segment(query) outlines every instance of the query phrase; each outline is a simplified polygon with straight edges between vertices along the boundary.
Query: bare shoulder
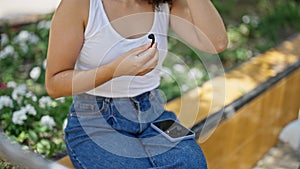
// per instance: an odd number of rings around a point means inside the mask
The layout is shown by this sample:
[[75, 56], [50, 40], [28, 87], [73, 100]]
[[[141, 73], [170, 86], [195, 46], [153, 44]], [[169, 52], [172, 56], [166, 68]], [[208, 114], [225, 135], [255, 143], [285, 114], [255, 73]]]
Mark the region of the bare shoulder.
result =
[[187, 4], [186, 0], [173, 0], [172, 4], [172, 8], [173, 6], [178, 7], [183, 7], [187, 6]]
[[183, 10], [187, 8], [188, 6], [187, 1], [185, 0], [173, 0], [172, 5], [172, 9], [179, 10]]
[[186, 0], [174, 0], [172, 4], [171, 11], [170, 11], [172, 15], [181, 17], [182, 18], [188, 19], [190, 17], [190, 13], [187, 2]]
[[[68, 8], [71, 10], [75, 10], [74, 9], [78, 10], [82, 11], [83, 10], [88, 10], [89, 6], [90, 0], [61, 0], [59, 5], [58, 8], [58, 9], [63, 8], [65, 9]], [[76, 11], [78, 12], [80, 11]], [[85, 9], [86, 8], [88, 9]]]
[[71, 19], [79, 19], [85, 22], [87, 21], [88, 16], [89, 12], [89, 8], [90, 0], [61, 0], [61, 1], [58, 7], [55, 12], [55, 15], [58, 15], [58, 17], [63, 17], [61, 18], [67, 17]]

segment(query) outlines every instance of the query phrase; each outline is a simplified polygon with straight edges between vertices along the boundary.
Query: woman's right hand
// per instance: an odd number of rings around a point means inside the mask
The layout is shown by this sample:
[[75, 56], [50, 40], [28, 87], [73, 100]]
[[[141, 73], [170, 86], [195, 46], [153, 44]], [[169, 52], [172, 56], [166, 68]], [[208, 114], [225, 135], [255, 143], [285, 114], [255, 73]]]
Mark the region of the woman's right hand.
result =
[[153, 70], [156, 66], [158, 64], [159, 58], [157, 46], [157, 42], [156, 44], [155, 42], [151, 48], [151, 44], [144, 45], [133, 49], [125, 53], [111, 63], [114, 67], [115, 68], [114, 77], [117, 77], [126, 75], [133, 76], [142, 76]]

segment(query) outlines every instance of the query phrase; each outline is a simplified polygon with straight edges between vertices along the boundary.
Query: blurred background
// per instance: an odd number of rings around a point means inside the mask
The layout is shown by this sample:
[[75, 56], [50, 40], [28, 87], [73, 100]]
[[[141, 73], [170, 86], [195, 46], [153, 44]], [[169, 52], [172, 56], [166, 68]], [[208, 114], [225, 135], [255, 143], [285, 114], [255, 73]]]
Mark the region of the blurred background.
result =
[[[66, 121], [66, 115], [73, 98], [67, 97], [54, 100], [48, 96], [44, 88], [45, 68], [47, 63], [46, 58], [49, 30], [52, 15], [60, 1], [56, 0], [0, 0], [0, 32], [1, 36], [0, 57], [0, 127], [6, 135], [22, 145], [23, 149], [38, 153], [44, 158], [56, 160], [67, 154], [63, 139], [63, 127]], [[169, 36], [169, 50], [178, 57], [168, 57], [164, 65], [161, 88], [166, 94], [168, 101], [180, 96], [181, 92], [186, 92], [202, 84], [211, 78], [201, 62], [201, 57], [220, 58], [225, 71], [229, 71], [255, 57], [278, 45], [283, 41], [300, 32], [300, 0], [212, 0], [223, 18], [226, 26], [229, 39], [228, 49], [218, 55], [214, 55], [198, 52], [179, 40]], [[284, 168], [296, 168], [299, 163], [300, 158], [289, 145], [280, 142], [252, 167], [256, 169], [265, 168], [275, 168], [280, 165]], [[9, 162], [4, 159], [0, 159], [0, 168], [22, 168]], [[281, 160], [285, 160], [287, 164], [277, 164]]]

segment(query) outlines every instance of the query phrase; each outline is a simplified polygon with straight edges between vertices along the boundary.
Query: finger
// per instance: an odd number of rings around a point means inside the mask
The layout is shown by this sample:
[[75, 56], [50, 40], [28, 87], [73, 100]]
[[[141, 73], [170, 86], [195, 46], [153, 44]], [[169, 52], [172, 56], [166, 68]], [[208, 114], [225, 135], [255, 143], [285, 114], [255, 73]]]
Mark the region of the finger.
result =
[[157, 65], [159, 60], [158, 55], [157, 53], [153, 58], [144, 64], [145, 69], [148, 69], [150, 71], [154, 69]]
[[158, 51], [158, 49], [154, 47], [152, 48], [150, 48], [145, 55], [144, 53], [142, 58], [141, 56], [141, 58], [143, 63], [145, 63], [154, 58], [157, 57], [156, 55]]
[[144, 63], [143, 66], [144, 69], [137, 74], [138, 76], [142, 76], [152, 71], [157, 66], [159, 59], [158, 54], [157, 54], [153, 57], [147, 62]]
[[139, 55], [139, 54], [144, 52], [148, 50], [151, 46], [151, 43], [148, 43], [148, 44], [140, 46], [140, 47], [135, 48], [130, 51], [130, 53], [132, 53], [134, 55]]
[[151, 47], [152, 48], [157, 48], [158, 44], [156, 41]]
[[145, 69], [137, 74], [139, 76], [143, 76], [152, 71], [154, 68], [148, 68], [146, 69]]
[[147, 55], [151, 52], [149, 51], [157, 50], [157, 47], [158, 45], [156, 41], [151, 47], [151, 44], [146, 44], [149, 45], [150, 45], [148, 49], [146, 51], [142, 51], [136, 55], [143, 56]]

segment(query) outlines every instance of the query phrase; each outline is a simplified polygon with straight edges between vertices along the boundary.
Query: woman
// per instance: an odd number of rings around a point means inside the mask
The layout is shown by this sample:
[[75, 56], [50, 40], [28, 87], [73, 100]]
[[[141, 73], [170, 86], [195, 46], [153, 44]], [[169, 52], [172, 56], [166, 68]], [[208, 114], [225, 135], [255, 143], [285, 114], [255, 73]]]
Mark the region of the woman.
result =
[[[50, 33], [48, 53], [47, 57], [46, 86], [49, 95], [55, 98], [73, 95], [73, 102], [68, 115], [68, 123], [65, 130], [67, 150], [72, 162], [76, 168], [181, 168], [207, 168], [204, 155], [194, 139], [186, 139], [176, 142], [171, 142], [152, 128], [150, 123], [170, 119], [176, 120], [175, 114], [164, 110], [164, 102], [156, 88], [159, 86], [159, 72], [167, 51], [167, 33], [169, 27], [185, 41], [200, 50], [211, 53], [218, 53], [225, 49], [227, 44], [227, 36], [222, 20], [210, 0], [62, 0], [53, 17]], [[149, 33], [153, 34], [157, 42], [152, 45], [148, 37]]]

